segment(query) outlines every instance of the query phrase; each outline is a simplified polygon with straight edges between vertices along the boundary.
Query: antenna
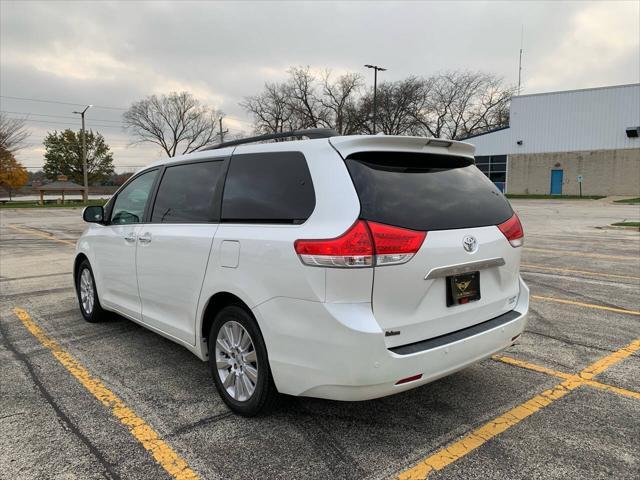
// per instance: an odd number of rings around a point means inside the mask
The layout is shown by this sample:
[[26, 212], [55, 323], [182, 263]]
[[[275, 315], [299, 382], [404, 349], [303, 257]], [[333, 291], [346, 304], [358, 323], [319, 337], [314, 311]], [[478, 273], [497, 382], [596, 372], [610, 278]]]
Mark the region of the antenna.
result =
[[518, 82], [518, 86], [517, 90], [519, 96], [521, 92], [522, 65], [523, 43], [523, 38], [524, 26], [523, 24], [521, 27], [521, 42], [519, 54], [519, 61]]

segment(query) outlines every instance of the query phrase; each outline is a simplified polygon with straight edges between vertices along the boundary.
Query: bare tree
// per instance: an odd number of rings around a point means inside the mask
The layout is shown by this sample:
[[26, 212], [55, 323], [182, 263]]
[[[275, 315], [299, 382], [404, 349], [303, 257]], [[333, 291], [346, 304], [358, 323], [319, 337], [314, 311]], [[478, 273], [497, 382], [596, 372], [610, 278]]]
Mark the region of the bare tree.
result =
[[361, 74], [349, 73], [339, 76], [336, 81], [331, 81], [331, 73], [327, 70], [323, 76], [322, 81], [322, 96], [319, 101], [325, 109], [326, 115], [331, 117], [328, 123], [330, 127], [335, 129], [339, 133], [345, 135], [359, 132], [360, 123], [357, 113], [357, 103], [359, 99], [360, 90], [364, 84]]
[[289, 89], [286, 84], [270, 83], [266, 83], [263, 92], [257, 95], [246, 97], [240, 104], [247, 112], [253, 116], [255, 132], [265, 134], [283, 132], [285, 129], [294, 129], [297, 125], [293, 128], [294, 120], [294, 112], [291, 107], [289, 99]]
[[[489, 74], [477, 72], [450, 72], [425, 78], [412, 76], [395, 82], [384, 82], [378, 85], [377, 98], [377, 123], [381, 132], [390, 135], [419, 135], [457, 139], [507, 125], [509, 104], [514, 89], [505, 86], [501, 78]], [[241, 105], [253, 118], [256, 131], [266, 133], [303, 128], [322, 127], [334, 128], [341, 134], [372, 133], [373, 89], [363, 92], [363, 80], [359, 74], [351, 73], [340, 76], [334, 81], [327, 70], [319, 81], [307, 67], [295, 67], [288, 70], [289, 78], [281, 83], [267, 83], [259, 95], [247, 97]]]
[[501, 78], [489, 74], [477, 72], [449, 72], [424, 80], [423, 100], [413, 112], [418, 127], [425, 135], [457, 139], [506, 125], [508, 121], [508, 108], [513, 89], [504, 86]]
[[354, 133], [358, 122], [355, 117], [358, 92], [363, 82], [359, 74], [346, 74], [332, 81], [330, 72], [325, 72], [320, 81], [314, 76], [309, 67], [294, 67], [288, 70], [288, 79], [280, 83], [266, 83], [261, 94], [247, 97], [240, 104], [253, 118], [256, 132], [269, 133], [308, 128], [335, 128], [341, 133]]
[[[423, 101], [423, 81], [416, 77], [409, 77], [403, 80], [392, 82], [383, 82], [378, 85], [377, 92], [377, 110], [376, 114], [378, 131], [388, 135], [406, 135], [411, 133], [415, 128], [416, 121], [413, 112], [419, 109], [418, 105]], [[372, 127], [373, 89], [361, 99], [361, 130], [366, 133], [372, 133]]]
[[0, 151], [4, 152], [8, 152], [12, 154], [24, 147], [25, 140], [29, 137], [29, 133], [26, 129], [25, 124], [25, 119], [10, 118], [4, 113], [0, 113]]
[[203, 105], [189, 92], [173, 93], [159, 96], [153, 95], [148, 97], [133, 104], [123, 115], [125, 127], [131, 131], [138, 138], [138, 142], [148, 142], [161, 146], [169, 157], [195, 151], [216, 140], [218, 124], [221, 113], [212, 108]]
[[301, 128], [312, 128], [331, 127], [331, 123], [329, 119], [330, 112], [325, 106], [318, 95], [315, 76], [311, 73], [309, 67], [291, 67], [288, 72], [290, 77], [288, 83], [288, 100], [291, 109], [294, 113], [298, 120]]

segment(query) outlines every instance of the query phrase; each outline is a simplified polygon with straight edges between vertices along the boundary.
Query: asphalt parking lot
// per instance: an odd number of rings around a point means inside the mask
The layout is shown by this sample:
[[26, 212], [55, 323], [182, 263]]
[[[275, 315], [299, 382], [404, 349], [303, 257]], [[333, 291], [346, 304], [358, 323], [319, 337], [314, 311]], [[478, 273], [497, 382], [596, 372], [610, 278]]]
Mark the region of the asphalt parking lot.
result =
[[84, 227], [78, 210], [52, 209], [1, 210], [0, 299], [0, 477], [14, 480], [40, 478], [216, 478], [233, 479], [264, 478], [346, 479], [359, 478], [632, 478], [640, 472], [640, 234], [636, 231], [602, 228], [620, 220], [640, 220], [640, 207], [600, 201], [513, 201], [524, 223], [526, 235], [522, 271], [532, 293], [529, 325], [519, 343], [498, 356], [424, 387], [385, 399], [354, 403], [287, 397], [271, 416], [248, 419], [230, 414], [216, 393], [205, 364], [184, 349], [120, 317], [101, 324], [86, 324], [77, 308], [71, 275], [74, 244]]

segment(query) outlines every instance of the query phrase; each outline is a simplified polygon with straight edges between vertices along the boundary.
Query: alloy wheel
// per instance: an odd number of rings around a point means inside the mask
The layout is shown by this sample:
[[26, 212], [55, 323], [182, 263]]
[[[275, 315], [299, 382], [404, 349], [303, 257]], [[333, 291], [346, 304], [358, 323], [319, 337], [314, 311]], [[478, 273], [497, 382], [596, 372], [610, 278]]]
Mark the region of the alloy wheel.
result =
[[95, 295], [91, 273], [86, 267], [81, 274], [79, 283], [81, 304], [84, 311], [87, 315], [91, 315], [94, 307], [95, 299]]
[[220, 327], [217, 336], [215, 350], [216, 365], [218, 374], [224, 389], [234, 400], [242, 402], [249, 400], [255, 391], [258, 379], [258, 366], [257, 355], [253, 341], [246, 329], [239, 323], [235, 321], [228, 321]]

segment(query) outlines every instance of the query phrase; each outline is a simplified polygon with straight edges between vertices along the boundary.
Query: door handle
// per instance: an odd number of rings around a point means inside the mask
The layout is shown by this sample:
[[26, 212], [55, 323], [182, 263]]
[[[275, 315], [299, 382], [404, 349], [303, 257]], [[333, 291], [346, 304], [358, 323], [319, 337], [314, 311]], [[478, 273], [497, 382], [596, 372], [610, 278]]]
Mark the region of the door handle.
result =
[[147, 232], [146, 233], [138, 237], [138, 239], [139, 243], [144, 244], [149, 244], [151, 241], [151, 233]]
[[136, 241], [136, 237], [135, 233], [128, 233], [124, 238], [125, 241], [129, 243], [132, 243]]

